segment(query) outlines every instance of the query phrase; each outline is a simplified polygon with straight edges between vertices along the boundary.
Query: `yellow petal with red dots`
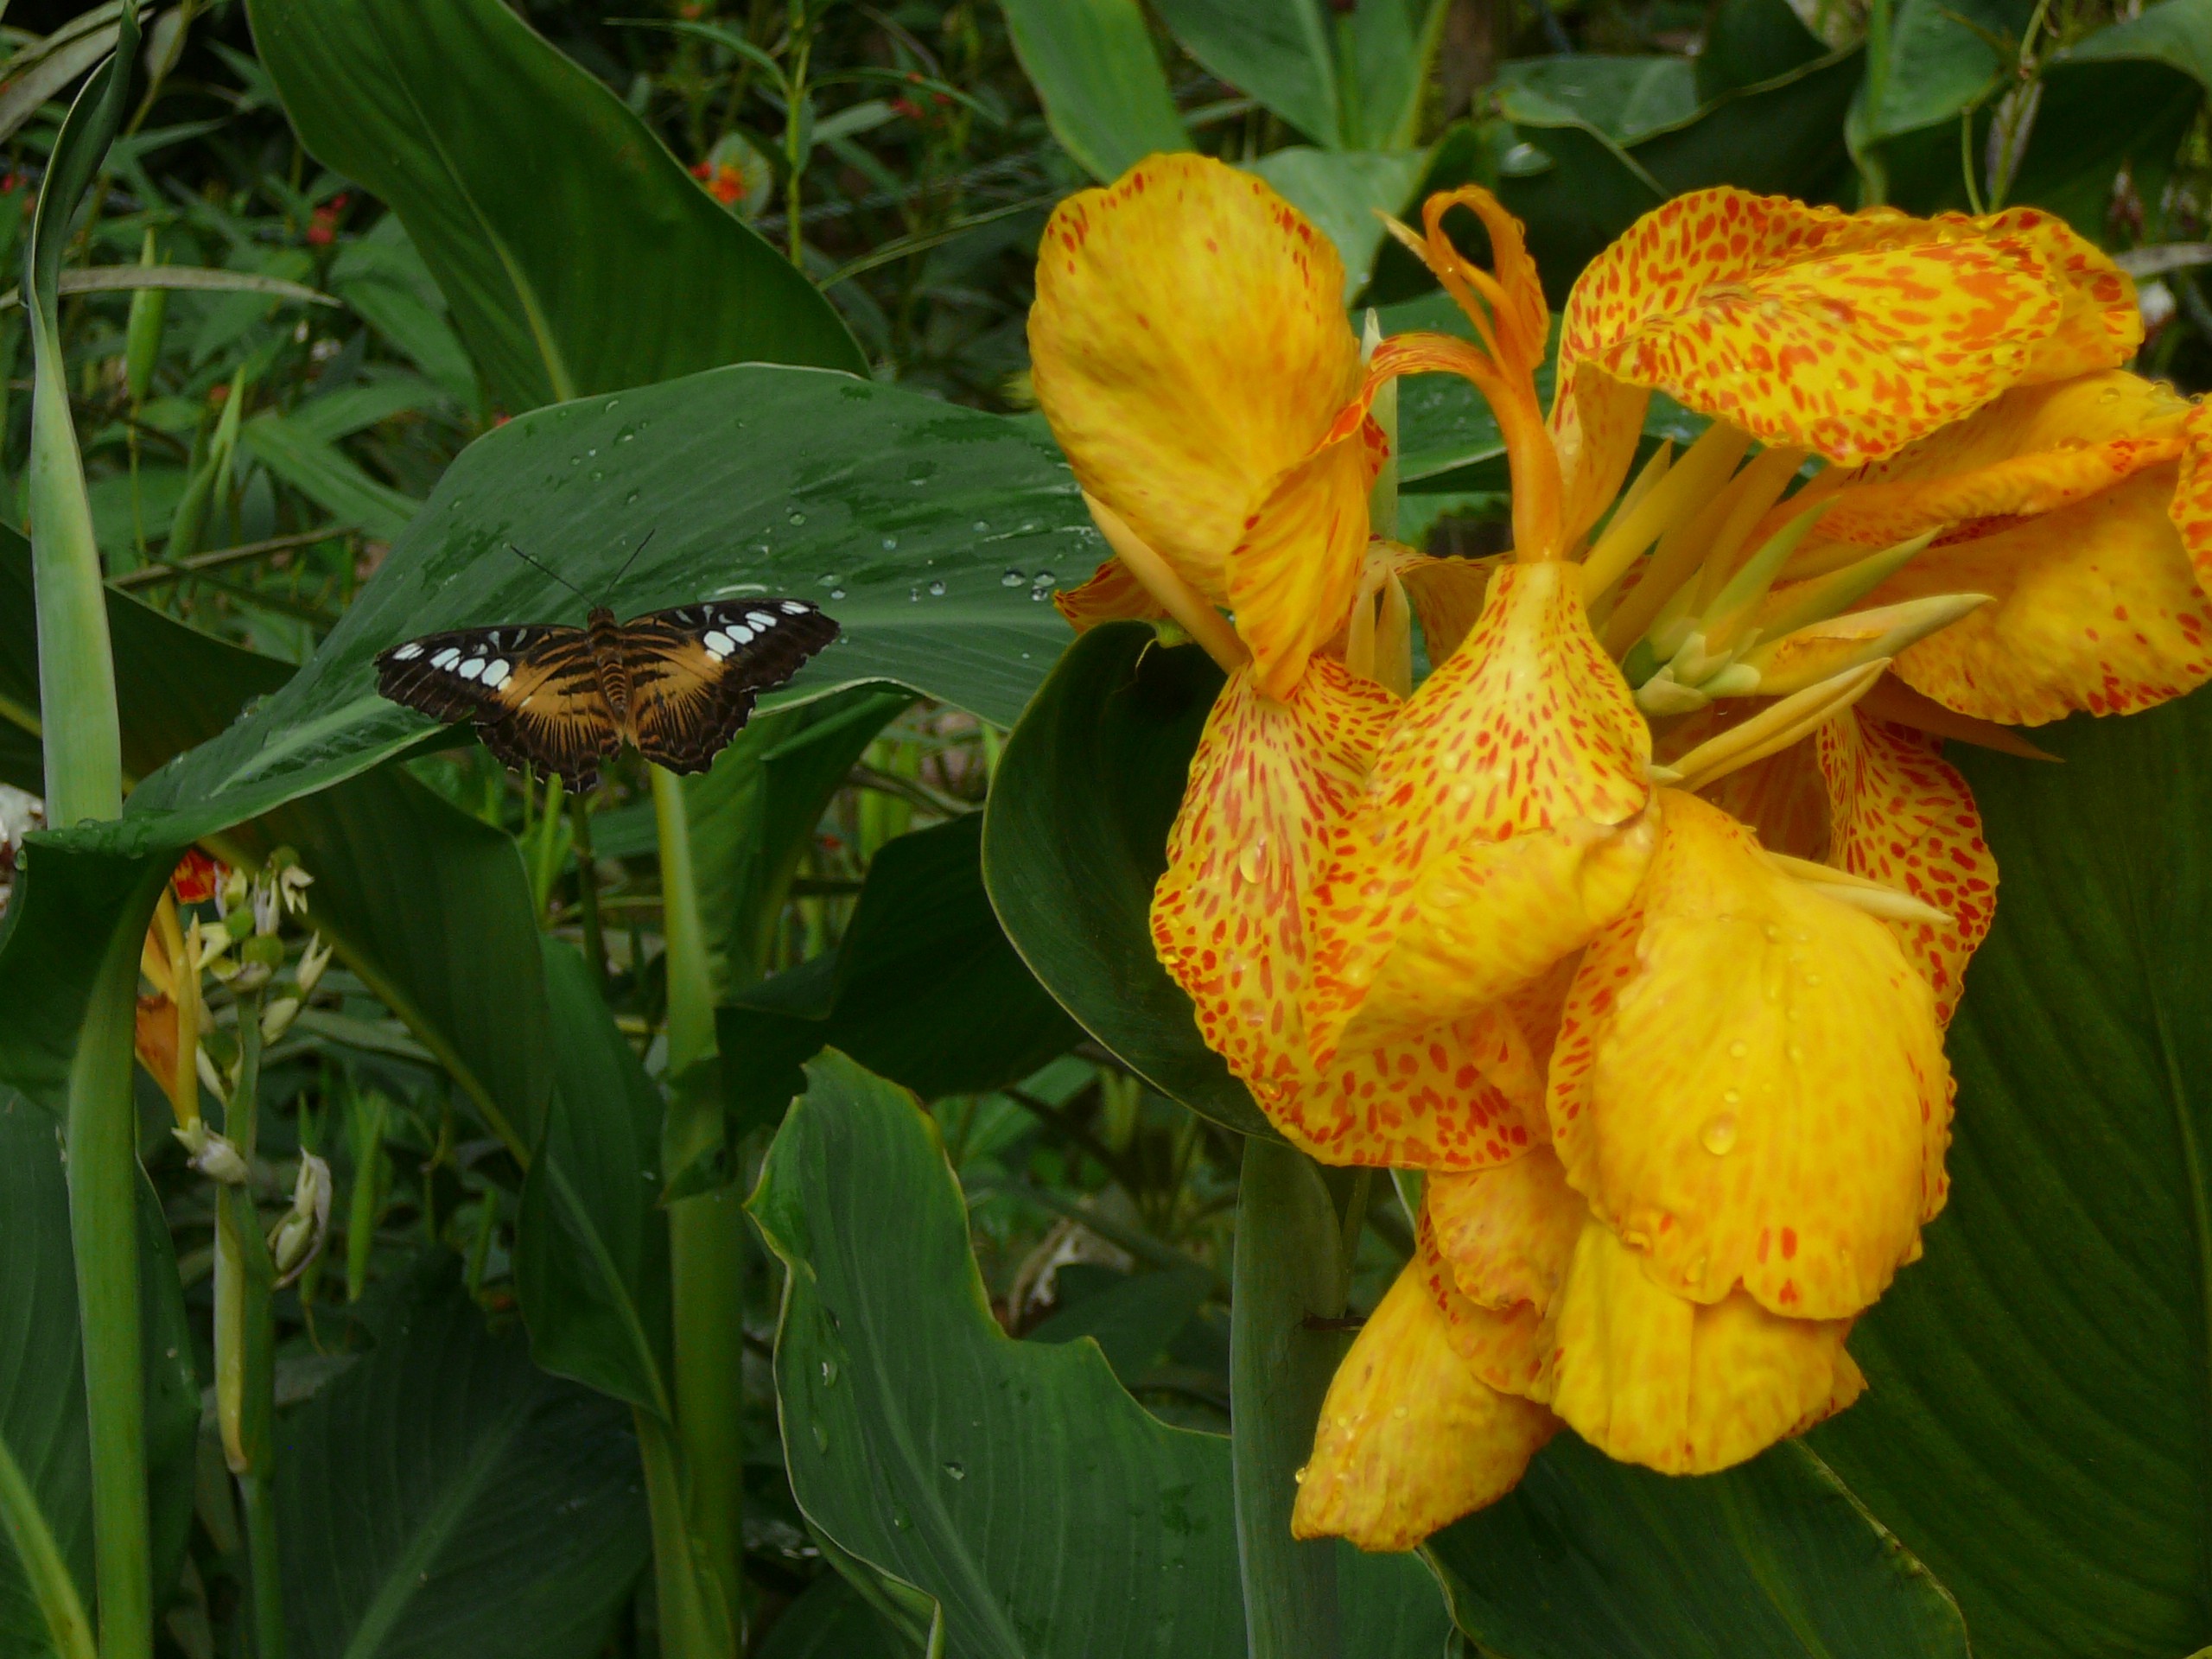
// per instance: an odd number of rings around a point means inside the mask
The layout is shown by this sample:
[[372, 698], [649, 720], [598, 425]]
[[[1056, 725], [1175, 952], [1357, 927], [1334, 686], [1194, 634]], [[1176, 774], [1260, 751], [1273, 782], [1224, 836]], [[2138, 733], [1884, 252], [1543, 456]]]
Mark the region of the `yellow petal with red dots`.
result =
[[1167, 613], [1118, 558], [1109, 558], [1100, 564], [1090, 577], [1075, 588], [1053, 593], [1054, 606], [1077, 632], [1084, 632], [1103, 621], [1127, 619], [1164, 620]]
[[1357, 346], [1342, 306], [1342, 265], [1330, 241], [1257, 177], [1197, 155], [1158, 155], [1135, 165], [1109, 188], [1081, 191], [1057, 207], [1042, 238], [1029, 334], [1037, 397], [1078, 479], [1211, 600], [1227, 596], [1225, 563], [1279, 480], [1308, 456], [1361, 381]]
[[1768, 861], [1750, 832], [1719, 810], [1680, 791], [1663, 791], [1661, 843], [1634, 907], [1595, 939], [1584, 957], [1552, 1058], [1548, 1099], [1553, 1140], [1572, 1183], [1623, 1241], [1646, 1257], [1653, 1280], [1677, 1295], [1713, 1303], [1740, 1286], [1770, 1311], [1796, 1318], [1841, 1319], [1872, 1303], [1917, 1246], [1919, 1225], [1941, 1205], [1950, 1087], [1931, 990], [1882, 922], [1814, 891]]
[[1618, 380], [1586, 359], [1559, 379], [1548, 421], [1564, 476], [1564, 538], [1570, 543], [1585, 534], [1616, 500], [1642, 440], [1650, 389]]
[[1975, 220], [1952, 214], [1939, 215], [1936, 222], [1948, 230], [1961, 227], [2020, 250], [2030, 266], [2050, 283], [2062, 298], [2060, 326], [2039, 341], [2024, 373], [2024, 382], [2050, 380], [2118, 366], [2130, 361], [2144, 341], [2144, 325], [2133, 284], [2107, 254], [2078, 233], [2060, 217], [2037, 207], [2017, 207]]
[[1475, 632], [1403, 705], [1380, 747], [1360, 805], [1333, 833], [1325, 876], [1314, 890], [1314, 952], [1306, 1018], [1315, 1058], [1410, 1036], [1467, 1016], [1537, 976], [1625, 906], [1649, 855], [1650, 831], [1638, 817], [1648, 798], [1649, 729], [1618, 672], [1588, 630], [1575, 566], [1556, 563], [1505, 566], [1492, 580]]
[[1851, 1322], [1777, 1317], [1740, 1291], [1708, 1306], [1681, 1299], [1651, 1281], [1635, 1252], [1592, 1220], [1580, 1236], [1558, 1303], [1546, 1392], [1553, 1409], [1582, 1437], [1610, 1456], [1673, 1474], [1706, 1474], [1741, 1462], [1847, 1406], [1864, 1389], [1864, 1378], [1843, 1346]]
[[1490, 1388], [1475, 1376], [1451, 1345], [1445, 1319], [1428, 1294], [1416, 1265], [1409, 1263], [1363, 1326], [1331, 1385], [1323, 1406], [1312, 1459], [1301, 1473], [1291, 1526], [1300, 1539], [1340, 1535], [1367, 1551], [1406, 1551], [1446, 1524], [1502, 1497], [1519, 1481], [1529, 1459], [1556, 1431], [1558, 1421], [1542, 1407]]
[[[1493, 1306], [1478, 1302], [1461, 1291], [1453, 1265], [1442, 1255], [1434, 1234], [1434, 1217], [1424, 1204], [1411, 1268], [1418, 1271], [1432, 1300], [1446, 1319], [1447, 1337], [1459, 1359], [1486, 1385], [1509, 1394], [1525, 1395], [1542, 1387], [1548, 1360], [1551, 1332], [1542, 1306], [1529, 1300], [1510, 1300]], [[1576, 1204], [1575, 1228], [1569, 1231], [1552, 1271], [1562, 1277], [1587, 1207]]]
[[1325, 1161], [1390, 1166], [1470, 1168], [1509, 1160], [1541, 1133], [1540, 1064], [1504, 1011], [1490, 1011], [1392, 1046], [1344, 1053], [1325, 1071], [1312, 1065], [1300, 1003], [1309, 970], [1307, 899], [1319, 850], [1359, 785], [1396, 699], [1332, 659], [1318, 659], [1283, 702], [1263, 696], [1248, 670], [1233, 674], [1210, 715], [1169, 844], [1169, 867], [1155, 887], [1150, 921], [1158, 957], [1193, 1001], [1200, 1032], [1290, 1140]]
[[1497, 557], [1476, 559], [1415, 556], [1399, 563], [1396, 569], [1421, 626], [1431, 665], [1441, 664], [1456, 652], [1481, 614], [1489, 584], [1502, 561]]
[[1987, 931], [1993, 916], [1998, 874], [1996, 863], [1983, 837], [1979, 812], [1965, 779], [1942, 759], [1941, 741], [1910, 728], [1866, 718], [1855, 709], [1851, 717], [1831, 721], [1818, 732], [1814, 747], [1828, 797], [1829, 847], [1826, 862], [1907, 893], [1950, 917], [1948, 925], [1923, 921], [1884, 920], [1934, 992], [1937, 1020], [1947, 1026], [1955, 1008], [1967, 963]]
[[1502, 1309], [1525, 1303], [1540, 1314], [1548, 1309], [1589, 1211], [1586, 1203], [1567, 1183], [1563, 1167], [1549, 1147], [1537, 1147], [1504, 1166], [1477, 1173], [1435, 1174], [1424, 1185], [1424, 1221], [1459, 1294], [1480, 1307]]
[[1618, 381], [1665, 391], [1689, 407], [1728, 421], [1768, 443], [1804, 448], [1847, 463], [1888, 454], [1985, 404], [2031, 372], [2039, 343], [2060, 329], [2067, 298], [2029, 238], [1918, 220], [1884, 209], [1853, 214], [1724, 188], [1688, 194], [1647, 214], [1586, 268], [1570, 296], [1562, 327], [1559, 383], [1570, 386], [1586, 360]]

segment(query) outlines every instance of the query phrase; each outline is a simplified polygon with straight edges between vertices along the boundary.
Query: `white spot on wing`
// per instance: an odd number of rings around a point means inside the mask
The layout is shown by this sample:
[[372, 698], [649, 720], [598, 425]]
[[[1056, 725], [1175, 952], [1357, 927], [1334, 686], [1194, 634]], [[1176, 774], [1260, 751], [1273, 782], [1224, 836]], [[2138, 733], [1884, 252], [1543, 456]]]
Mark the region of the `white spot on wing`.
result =
[[448, 646], [439, 651], [431, 659], [432, 666], [442, 669], [449, 669], [459, 659], [461, 653], [457, 648]]
[[756, 629], [766, 630], [774, 626], [775, 619], [766, 613], [754, 611], [747, 613], [747, 621], [752, 624]]
[[493, 660], [485, 670], [482, 677], [482, 683], [488, 688], [497, 690], [502, 686], [510, 677], [510, 664], [505, 658]]
[[795, 601], [786, 601], [782, 602], [781, 608], [787, 615], [797, 615], [804, 613], [808, 607], [804, 605]]
[[403, 661], [411, 660], [423, 653], [420, 643], [410, 642], [397, 648], [393, 654], [395, 660]]
[[729, 632], [731, 639], [739, 644], [750, 644], [754, 637], [754, 630], [741, 625], [730, 626]]
[[461, 678], [474, 681], [482, 674], [486, 665], [485, 659], [481, 658], [474, 658], [461, 664], [457, 671]]
[[709, 653], [718, 660], [727, 658], [734, 648], [731, 639], [721, 632], [710, 630], [702, 637], [702, 644]]

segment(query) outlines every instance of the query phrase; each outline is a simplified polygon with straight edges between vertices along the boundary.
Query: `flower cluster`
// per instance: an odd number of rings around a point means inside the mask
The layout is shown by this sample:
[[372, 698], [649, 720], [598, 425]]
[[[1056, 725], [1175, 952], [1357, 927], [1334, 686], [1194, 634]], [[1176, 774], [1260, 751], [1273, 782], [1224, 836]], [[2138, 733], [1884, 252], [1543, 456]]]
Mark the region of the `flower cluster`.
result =
[[[1537, 398], [1554, 323], [1518, 224], [1479, 188], [1432, 199], [1421, 232], [1394, 227], [1465, 310], [1473, 335], [1355, 336], [1330, 244], [1258, 179], [1198, 156], [1157, 156], [1061, 206], [1045, 234], [1030, 330], [1037, 393], [1116, 556], [1061, 604], [1078, 628], [1116, 615], [1173, 620], [1230, 671], [1196, 753], [1151, 915], [1157, 954], [1193, 1001], [1199, 1027], [1287, 1139], [1325, 1161], [1424, 1171], [1416, 1256], [1363, 1329], [1328, 1395], [1295, 1527], [1397, 1549], [1506, 1491], [1562, 1421], [1610, 1454], [1673, 1472], [1724, 1468], [1848, 1404], [1865, 1385], [1843, 1344], [1942, 1206], [1952, 1090], [1942, 1035], [1993, 910], [1998, 874], [1944, 738], [2034, 753], [2012, 726], [2148, 707], [2211, 675], [2212, 479], [2204, 416], [2124, 368], [2142, 334], [2131, 283], [2051, 215], [1850, 213], [1722, 188], [1682, 197], [1646, 216], [1579, 278], [1557, 326], [1555, 397]], [[1431, 559], [1373, 535], [1369, 496], [1390, 459], [1393, 378], [1441, 371], [1473, 381], [1496, 415], [1512, 468], [1513, 552], [1485, 562]], [[1698, 442], [1634, 466], [1654, 390], [1712, 420]], [[1446, 233], [1451, 210], [1469, 209], [1488, 237], [1485, 270]], [[1412, 684], [1414, 621], [1434, 671]]]

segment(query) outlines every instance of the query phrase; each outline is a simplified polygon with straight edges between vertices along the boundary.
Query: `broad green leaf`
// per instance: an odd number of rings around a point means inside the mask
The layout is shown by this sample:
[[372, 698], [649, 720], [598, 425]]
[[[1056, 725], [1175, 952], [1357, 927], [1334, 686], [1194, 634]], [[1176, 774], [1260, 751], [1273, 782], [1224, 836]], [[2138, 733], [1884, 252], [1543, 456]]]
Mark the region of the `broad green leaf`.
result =
[[1803, 1446], [1788, 1443], [1733, 1471], [1705, 1478], [1669, 1477], [1611, 1461], [1567, 1433], [1540, 1453], [1511, 1495], [1433, 1537], [1423, 1549], [1442, 1576], [1459, 1626], [1484, 1651], [1508, 1659], [1743, 1659], [1749, 1656], [1819, 1655], [1824, 1659], [1967, 1659], [1967, 1630], [1945, 1591]]
[[374, 480], [331, 441], [304, 429], [289, 416], [272, 411], [258, 415], [245, 422], [240, 434], [245, 448], [276, 475], [332, 514], [337, 524], [357, 526], [379, 540], [397, 538], [421, 505], [401, 492]]
[[717, 1014], [725, 1084], [731, 1110], [740, 1123], [772, 1122], [804, 1084], [798, 1067], [827, 1045], [843, 1050], [871, 1069], [925, 1097], [988, 1091], [1025, 1078], [1072, 1046], [1081, 1033], [1010, 947], [984, 890], [980, 860], [981, 817], [974, 815], [895, 838], [875, 854], [852, 918], [836, 952], [745, 990]]
[[1337, 149], [1345, 143], [1332, 34], [1334, 9], [1317, 0], [1272, 0], [1262, 5], [1245, 0], [1160, 0], [1158, 12], [1188, 54], [1222, 81], [1255, 98], [1314, 143]]
[[277, 1511], [290, 1659], [400, 1659], [400, 1656], [468, 1655], [473, 1659], [582, 1659], [596, 1653], [646, 1556], [647, 1523], [637, 1450], [624, 1408], [533, 1368], [520, 1332], [489, 1332], [479, 1309], [451, 1284], [398, 1309], [373, 1350], [278, 1427]]
[[756, 1659], [907, 1659], [908, 1649], [887, 1628], [863, 1596], [835, 1572], [823, 1575], [779, 1616], [756, 1652]]
[[1203, 723], [1223, 681], [1219, 670], [1196, 647], [1160, 648], [1148, 624], [1117, 621], [1091, 629], [1071, 645], [1007, 740], [986, 810], [982, 860], [985, 881], [1006, 935], [1036, 977], [1084, 1028], [1160, 1091], [1239, 1133], [1273, 1137], [1275, 1133], [1223, 1060], [1202, 1042], [1191, 1002], [1157, 961], [1147, 924], [1152, 891], [1166, 864], [1166, 844]]
[[1349, 87], [1352, 105], [1344, 111], [1344, 125], [1348, 148], [1402, 150], [1414, 143], [1420, 130], [1423, 100], [1449, 6], [1446, 0], [1371, 0], [1352, 10], [1351, 36], [1353, 67], [1340, 75], [1340, 87]]
[[1957, 1595], [1979, 1651], [2031, 1659], [2089, 1654], [2180, 1655], [2212, 1643], [2203, 1574], [2212, 1484], [2203, 1457], [2208, 1214], [2212, 1214], [2212, 988], [2202, 944], [2212, 921], [2212, 859], [2201, 828], [2212, 804], [2212, 698], [2201, 694], [2141, 715], [2042, 728], [2036, 741], [2065, 762], [2044, 766], [1965, 748], [1952, 756], [1970, 780], [2001, 875], [1995, 925], [1974, 959], [1948, 1046], [1958, 1084], [1948, 1207], [1926, 1232], [1927, 1250], [1855, 1327], [1850, 1344], [1871, 1382], [1865, 1399], [1813, 1437], [1823, 1457]]
[[489, 432], [461, 454], [315, 658], [251, 715], [141, 789], [124, 838], [188, 840], [362, 771], [419, 739], [427, 722], [375, 692], [376, 652], [431, 628], [582, 619], [577, 596], [507, 550], [518, 544], [588, 594], [604, 593], [646, 536], [652, 538], [609, 600], [625, 615], [711, 596], [795, 593], [823, 604], [846, 630], [782, 700], [797, 702], [855, 683], [891, 681], [1009, 724], [1068, 639], [1065, 626], [1042, 596], [1088, 574], [1103, 551], [1064, 462], [1033, 426], [838, 374], [742, 365], [532, 413]]
[[1427, 165], [1426, 152], [1408, 149], [1389, 152], [1332, 151], [1299, 146], [1274, 151], [1252, 163], [1252, 168], [1325, 232], [1335, 245], [1345, 268], [1344, 300], [1348, 302], [1367, 285], [1385, 231], [1377, 212], [1402, 217]]
[[521, 1194], [515, 1250], [517, 1285], [536, 1360], [546, 1369], [671, 1420], [669, 1384], [669, 1243], [666, 1214], [656, 1205], [663, 1101], [626, 1039], [616, 1027], [581, 957], [568, 945], [544, 942], [546, 995], [550, 1004], [555, 1090]]
[[1826, 54], [1829, 48], [1808, 29], [1787, 0], [1722, 0], [1710, 16], [1704, 46], [1694, 60], [1698, 98], [1707, 101], [1732, 90], [1751, 86], [1787, 73]]
[[[0, 1086], [0, 1207], [10, 1245], [6, 1273], [0, 1275], [0, 1459], [12, 1465], [16, 1481], [0, 1468], [0, 1651], [15, 1656], [54, 1654], [73, 1659], [86, 1650], [55, 1637], [54, 1617], [73, 1604], [88, 1635], [93, 1612], [92, 1491], [76, 1281], [70, 1243], [67, 1190], [54, 1117], [12, 1090]], [[200, 1413], [190, 1332], [166, 1224], [152, 1189], [141, 1185], [140, 1266], [156, 1582], [166, 1586], [179, 1570], [191, 1515], [194, 1452]]]
[[346, 246], [331, 264], [330, 284], [351, 308], [463, 407], [474, 410], [481, 401], [476, 372], [448, 318], [448, 305], [397, 213], [387, 213], [365, 236]]
[[1020, 63], [1045, 108], [1051, 130], [1065, 149], [1097, 181], [1109, 181], [1149, 153], [1189, 149], [1192, 140], [1175, 106], [1138, 0], [1002, 0], [1008, 31]]
[[897, 688], [863, 685], [754, 717], [705, 773], [685, 780], [684, 797], [710, 977], [718, 1000], [760, 978], [791, 879], [830, 799], [880, 729], [912, 703], [911, 695]]
[[358, 181], [397, 212], [444, 292], [494, 399], [512, 410], [659, 381], [721, 364], [765, 360], [861, 370], [863, 359], [831, 305], [757, 233], [709, 196], [615, 93], [537, 35], [499, 0], [250, 0], [255, 43], [306, 146], [329, 168]]
[[[1849, 182], [1841, 123], [1861, 76], [1856, 48], [1826, 55], [1684, 112], [1682, 93], [1694, 89], [1694, 70], [1687, 61], [1662, 60], [1639, 70], [1633, 60], [1573, 57], [1535, 60], [1518, 69], [1500, 95], [1501, 111], [1512, 122], [1517, 141], [1503, 156], [1498, 192], [1504, 204], [1524, 221], [1549, 296], [1561, 302], [1582, 267], [1639, 217], [1674, 194], [1721, 183], [1817, 201], [1830, 200]], [[1679, 112], [1656, 127], [1642, 124], [1669, 109]], [[1632, 88], [1637, 95], [1625, 106], [1616, 102]]]
[[[56, 288], [61, 295], [104, 294], [149, 289], [245, 293], [335, 307], [340, 302], [312, 288], [274, 277], [227, 270], [177, 266], [116, 265], [73, 269], [61, 273]], [[0, 295], [0, 311], [21, 302], [20, 289]]]
[[1216, 1279], [1209, 1270], [1197, 1267], [1135, 1274], [1059, 1310], [1026, 1332], [1025, 1340], [1045, 1343], [1068, 1343], [1086, 1336], [1096, 1341], [1117, 1378], [1127, 1387], [1135, 1387], [1215, 1289]]
[[[949, 1652], [973, 1659], [1116, 1655], [1234, 1659], [1245, 1653], [1226, 1440], [1162, 1424], [1129, 1398], [1092, 1345], [1015, 1343], [998, 1328], [970, 1251], [962, 1194], [929, 1121], [902, 1092], [832, 1053], [810, 1068], [810, 1088], [773, 1144], [750, 1209], [790, 1272], [774, 1358], [785, 1459], [795, 1497], [830, 1554], [936, 1600]], [[1354, 1659], [1395, 1659], [1440, 1651], [1446, 1627], [1434, 1584], [1408, 1558], [1361, 1557], [1346, 1546], [1338, 1555], [1349, 1600], [1381, 1641], [1352, 1640]]]

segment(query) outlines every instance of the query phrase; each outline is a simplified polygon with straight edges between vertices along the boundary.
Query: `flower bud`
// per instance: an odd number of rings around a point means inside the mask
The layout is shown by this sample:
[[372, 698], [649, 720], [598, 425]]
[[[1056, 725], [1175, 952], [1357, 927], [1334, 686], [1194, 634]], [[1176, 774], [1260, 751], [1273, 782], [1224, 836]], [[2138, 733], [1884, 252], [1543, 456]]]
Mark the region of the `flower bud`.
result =
[[296, 996], [283, 996], [272, 1000], [263, 1010], [260, 1023], [264, 1044], [273, 1045], [286, 1033], [296, 1020], [302, 1007], [302, 1000]]
[[320, 1252], [327, 1237], [332, 1192], [330, 1173], [325, 1160], [302, 1150], [291, 1210], [276, 1224], [269, 1237], [269, 1246], [278, 1275], [276, 1283], [280, 1287], [296, 1281]]
[[233, 1143], [222, 1135], [207, 1129], [204, 1124], [196, 1124], [189, 1130], [180, 1128], [171, 1132], [191, 1150], [190, 1166], [213, 1179], [232, 1186], [246, 1185], [251, 1170]]
[[334, 947], [318, 932], [312, 934], [295, 971], [300, 996], [303, 999], [312, 995], [332, 957]]

